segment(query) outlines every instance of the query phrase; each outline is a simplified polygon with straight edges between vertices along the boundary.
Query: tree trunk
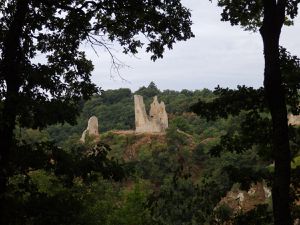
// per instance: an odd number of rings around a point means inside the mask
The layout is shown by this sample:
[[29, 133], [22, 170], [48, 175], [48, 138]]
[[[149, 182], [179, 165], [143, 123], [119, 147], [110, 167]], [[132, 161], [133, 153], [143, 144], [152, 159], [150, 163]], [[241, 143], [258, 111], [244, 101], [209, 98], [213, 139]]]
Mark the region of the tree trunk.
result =
[[290, 152], [288, 131], [287, 108], [286, 106], [284, 89], [282, 85], [279, 57], [279, 40], [283, 21], [278, 13], [278, 7], [272, 7], [265, 10], [263, 25], [260, 32], [263, 39], [264, 47], [265, 66], [264, 79], [265, 94], [271, 114], [273, 129], [273, 155], [275, 163], [275, 169], [273, 181], [272, 194], [273, 203], [274, 223], [276, 225], [291, 225], [292, 223], [291, 219], [289, 191], [290, 183], [290, 166], [291, 156]]
[[18, 97], [19, 91], [21, 84], [22, 58], [21, 39], [25, 22], [26, 15], [28, 11], [28, 0], [18, 0], [16, 4], [16, 9], [3, 43], [2, 60], [0, 67], [0, 76], [5, 81], [6, 87], [5, 100], [4, 98], [3, 106], [0, 113], [0, 196], [3, 197], [2, 194], [5, 193], [8, 173], [9, 155], [13, 144], [14, 136], [14, 130], [16, 122], [17, 111], [19, 98]]

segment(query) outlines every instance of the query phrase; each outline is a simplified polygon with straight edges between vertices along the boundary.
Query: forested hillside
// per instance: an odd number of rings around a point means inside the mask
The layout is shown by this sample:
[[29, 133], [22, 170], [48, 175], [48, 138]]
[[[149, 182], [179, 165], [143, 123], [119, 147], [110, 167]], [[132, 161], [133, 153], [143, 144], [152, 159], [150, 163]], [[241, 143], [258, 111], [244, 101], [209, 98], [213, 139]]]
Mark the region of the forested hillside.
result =
[[[277, 0], [246, 1], [216, 0], [211, 8], [202, 1], [160, 0], [1, 0], [0, 11], [0, 224], [11, 225], [252, 225], [300, 225], [300, 59], [288, 51], [282, 44], [299, 54], [294, 37], [282, 27], [296, 25], [300, 0]], [[217, 86], [214, 91], [206, 90], [160, 91], [153, 82], [133, 92], [126, 88], [102, 91], [94, 76], [106, 73], [104, 68], [110, 65], [111, 74], [125, 66], [121, 60], [125, 54], [142, 58], [132, 64], [137, 70], [126, 70], [136, 83], [151, 78], [169, 87], [197, 87], [199, 81], [204, 81], [201, 86], [216, 86], [219, 81], [222, 86], [237, 87], [233, 89]], [[220, 12], [221, 20], [249, 31], [260, 33], [262, 46], [255, 38], [251, 40], [234, 29], [217, 25], [214, 14]], [[151, 66], [145, 56], [154, 62], [167, 56], [163, 63]], [[175, 48], [176, 43], [186, 41], [192, 38], [197, 38], [188, 44], [182, 44]], [[263, 82], [259, 89], [258, 76], [263, 72]], [[143, 95], [146, 105], [145, 110], [142, 98], [134, 94]], [[264, 60], [264, 73], [262, 67], [262, 52]], [[286, 33], [286, 38], [281, 39], [281, 33]], [[100, 136], [98, 129], [98, 118], [100, 123]], [[106, 84], [102, 76], [101, 83]], [[174, 49], [171, 54], [166, 51]], [[134, 101], [137, 107], [133, 110]]]
[[[208, 120], [191, 112], [197, 102], [205, 102], [204, 107], [214, 104], [214, 100], [221, 98], [228, 90], [218, 89], [214, 92], [206, 89], [193, 91], [186, 90], [178, 91], [160, 91], [153, 82], [133, 93], [128, 89], [108, 90], [81, 103], [81, 112], [75, 125], [66, 124], [50, 126], [43, 130], [21, 129], [17, 131], [18, 138], [24, 145], [32, 145], [36, 156], [24, 152], [23, 158], [18, 159], [23, 163], [31, 165], [25, 176], [17, 174], [11, 178], [9, 186], [11, 194], [20, 193], [20, 198], [14, 199], [16, 205], [21, 205], [28, 209], [19, 213], [26, 216], [26, 224], [35, 223], [60, 224], [141, 225], [150, 224], [165, 225], [228, 224], [257, 224], [268, 225], [273, 223], [269, 179], [274, 170], [266, 139], [258, 134], [252, 126], [268, 128], [269, 114], [262, 112], [258, 115], [249, 110], [245, 110], [233, 116], [214, 117], [216, 113], [228, 113], [228, 106], [220, 106], [214, 111], [209, 112], [208, 117], [216, 118]], [[134, 94], [143, 95], [147, 109], [154, 96], [165, 102], [169, 118], [169, 127], [165, 133], [149, 134], [136, 134], [125, 130], [134, 130]], [[86, 128], [88, 118], [93, 115], [98, 116], [101, 136], [95, 140], [91, 138], [84, 143], [79, 142], [82, 131]], [[299, 163], [298, 137], [290, 141], [294, 144], [294, 161], [292, 166], [296, 175]], [[16, 206], [11, 206], [6, 209], [5, 214], [20, 220], [20, 216], [15, 215]], [[294, 211], [296, 219], [299, 208], [297, 186], [294, 186], [295, 200]], [[259, 91], [239, 86], [239, 89], [231, 92], [231, 98], [236, 91]], [[297, 183], [297, 174], [293, 185]], [[207, 111], [209, 107], [202, 110]]]
[[[92, 115], [98, 116], [100, 133], [112, 130], [135, 130], [134, 117], [134, 105], [133, 94], [143, 95], [147, 111], [149, 111], [150, 104], [153, 100], [153, 96], [157, 95], [160, 101], [164, 101], [170, 120], [171, 126], [175, 125], [181, 130], [191, 134], [199, 134], [204, 132], [207, 128], [215, 129], [215, 126], [211, 126], [204, 120], [196, 116], [189, 113], [191, 105], [195, 104], [200, 99], [207, 101], [209, 101], [214, 98], [214, 94], [208, 89], [192, 91], [187, 90], [177, 91], [168, 90], [160, 91], [153, 82], [146, 87], [142, 87], [134, 93], [129, 89], [107, 90], [98, 95], [93, 96], [92, 99], [86, 102], [82, 102], [82, 111], [77, 120], [77, 124], [73, 126], [68, 124], [51, 126], [47, 130], [51, 137], [51, 139], [57, 142], [61, 142], [73, 136], [78, 138], [86, 127], [87, 125], [87, 121]], [[206, 132], [210, 132], [208, 129]]]

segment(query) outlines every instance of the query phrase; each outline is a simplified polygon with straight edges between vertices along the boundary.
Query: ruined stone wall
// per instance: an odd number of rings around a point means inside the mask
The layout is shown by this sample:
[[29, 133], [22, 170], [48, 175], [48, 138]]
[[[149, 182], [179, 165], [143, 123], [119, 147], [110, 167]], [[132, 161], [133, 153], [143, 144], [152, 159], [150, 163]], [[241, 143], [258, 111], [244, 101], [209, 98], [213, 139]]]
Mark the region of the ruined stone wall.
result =
[[165, 109], [165, 105], [163, 102], [159, 103], [156, 95], [150, 107], [150, 109], [149, 116], [146, 111], [145, 106], [143, 99], [143, 97], [139, 95], [134, 95], [135, 114], [135, 118], [136, 132], [141, 133], [160, 133], [165, 131], [168, 126], [168, 117]]
[[168, 116], [166, 112], [165, 105], [163, 101], [160, 104], [158, 101], [157, 96], [155, 96], [153, 102], [151, 103], [149, 115], [150, 115], [150, 119], [151, 117], [156, 123], [160, 124], [160, 125], [164, 131], [167, 127], [168, 129]]
[[143, 132], [149, 126], [149, 122], [150, 122], [146, 112], [145, 105], [143, 101], [143, 97], [138, 95], [134, 95], [135, 116], [135, 121], [136, 131], [139, 132]]
[[90, 117], [88, 121], [88, 125], [86, 129], [86, 130], [83, 131], [80, 141], [82, 142], [86, 142], [85, 141], [87, 135], [93, 137], [97, 137], [99, 136], [98, 127], [98, 120], [96, 116], [91, 116], [93, 117]]

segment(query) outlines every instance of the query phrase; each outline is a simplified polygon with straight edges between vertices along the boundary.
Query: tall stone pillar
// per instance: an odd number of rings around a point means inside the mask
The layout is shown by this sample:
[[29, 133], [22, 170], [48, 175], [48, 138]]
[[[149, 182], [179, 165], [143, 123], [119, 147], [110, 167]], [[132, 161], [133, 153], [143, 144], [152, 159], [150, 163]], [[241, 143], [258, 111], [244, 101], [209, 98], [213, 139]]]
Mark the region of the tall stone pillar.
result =
[[84, 143], [86, 138], [86, 135], [93, 137], [98, 137], [99, 135], [98, 126], [99, 128], [98, 124], [98, 120], [96, 116], [91, 116], [93, 117], [90, 117], [88, 121], [88, 125], [86, 129], [86, 130], [83, 131], [80, 141]]
[[136, 132], [145, 132], [145, 128], [148, 126], [149, 122], [149, 120], [146, 112], [145, 105], [143, 101], [143, 97], [139, 95], [134, 95], [135, 114], [135, 120]]

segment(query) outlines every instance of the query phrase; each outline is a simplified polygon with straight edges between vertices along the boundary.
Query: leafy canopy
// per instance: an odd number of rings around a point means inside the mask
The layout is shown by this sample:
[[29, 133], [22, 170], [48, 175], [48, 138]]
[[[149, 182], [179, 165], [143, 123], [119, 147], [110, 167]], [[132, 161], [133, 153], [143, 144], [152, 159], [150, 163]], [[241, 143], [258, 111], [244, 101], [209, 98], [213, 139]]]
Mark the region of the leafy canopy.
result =
[[[15, 80], [19, 95], [19, 103], [16, 107], [21, 125], [37, 127], [64, 121], [74, 123], [78, 106], [77, 102], [83, 98], [87, 98], [98, 90], [90, 79], [93, 68], [92, 62], [87, 59], [85, 52], [81, 48], [81, 44], [87, 44], [96, 50], [96, 46], [105, 47], [110, 53], [110, 44], [118, 43], [123, 47], [124, 53], [136, 54], [145, 44], [147, 52], [151, 53], [151, 60], [162, 58], [165, 48], [171, 49], [176, 41], [186, 40], [193, 37], [190, 27], [191, 23], [189, 10], [183, 6], [179, 0], [166, 1], [150, 0], [137, 1], [133, 0], [95, 0], [91, 1], [77, 0], [36, 0], [14, 1], [6, 0], [0, 3], [0, 98], [4, 99], [7, 91], [7, 81], [10, 76], [5, 69], [5, 62], [13, 40], [18, 40], [16, 55], [13, 56], [16, 63], [15, 70], [18, 78]], [[17, 16], [21, 13], [25, 14], [24, 20]], [[19, 32], [14, 32], [19, 25]]]
[[[242, 0], [238, 1], [226, 0], [217, 0], [219, 6], [223, 8], [222, 14], [221, 12], [222, 21], [229, 21], [233, 25], [239, 25], [248, 30], [255, 30], [262, 25], [263, 14], [264, 6], [264, 0]], [[285, 25], [291, 25], [293, 20], [298, 14], [298, 6], [299, 0], [288, 0], [286, 7], [286, 16]], [[275, 4], [281, 1], [276, 1], [274, 0]]]

